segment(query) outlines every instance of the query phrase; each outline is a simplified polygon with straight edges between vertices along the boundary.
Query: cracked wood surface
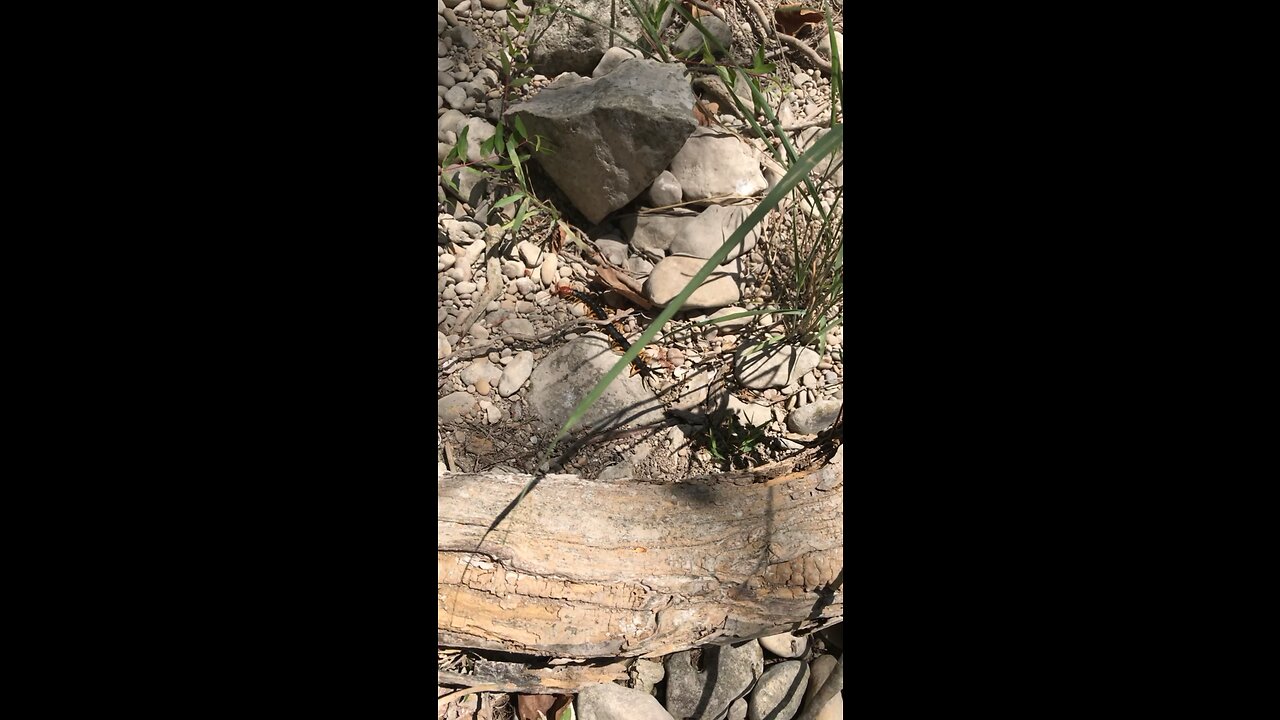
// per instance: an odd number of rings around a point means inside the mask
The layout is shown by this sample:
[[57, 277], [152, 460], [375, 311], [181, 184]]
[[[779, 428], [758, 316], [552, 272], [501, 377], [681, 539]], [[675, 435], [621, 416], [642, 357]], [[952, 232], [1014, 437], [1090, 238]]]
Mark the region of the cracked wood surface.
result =
[[655, 657], [711, 643], [720, 644], [787, 631], [815, 630], [843, 619], [843, 484], [842, 447], [825, 467], [806, 474], [796, 473], [745, 485], [740, 475], [691, 478], [674, 484], [651, 484], [633, 480], [597, 481], [570, 475], [548, 475], [540, 480], [476, 550], [487, 525], [519, 494], [529, 475], [443, 473], [438, 478], [438, 643], [444, 646], [474, 648], [562, 658]]

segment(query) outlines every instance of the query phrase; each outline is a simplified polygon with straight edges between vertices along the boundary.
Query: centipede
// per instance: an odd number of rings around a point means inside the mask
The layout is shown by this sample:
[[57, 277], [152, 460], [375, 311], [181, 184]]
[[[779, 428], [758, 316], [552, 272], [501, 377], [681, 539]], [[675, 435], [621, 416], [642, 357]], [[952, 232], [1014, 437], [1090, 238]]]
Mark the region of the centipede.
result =
[[[562, 286], [556, 290], [563, 297], [570, 298], [576, 300], [584, 305], [593, 317], [599, 320], [608, 320], [609, 314], [596, 298], [589, 293]], [[629, 342], [614, 323], [601, 326], [606, 335], [610, 337], [616, 347], [625, 353], [631, 347]], [[632, 359], [631, 364], [635, 371], [645, 377], [652, 377], [652, 370], [638, 356]]]

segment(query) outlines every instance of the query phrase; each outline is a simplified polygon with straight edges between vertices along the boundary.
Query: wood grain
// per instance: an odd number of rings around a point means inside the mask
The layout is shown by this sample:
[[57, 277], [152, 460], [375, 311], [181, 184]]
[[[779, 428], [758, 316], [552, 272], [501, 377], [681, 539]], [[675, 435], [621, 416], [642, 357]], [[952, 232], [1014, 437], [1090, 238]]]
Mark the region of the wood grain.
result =
[[442, 646], [487, 649], [558, 658], [656, 657], [702, 645], [824, 627], [843, 618], [843, 479], [842, 447], [825, 467], [810, 473], [760, 479], [744, 473], [688, 479], [678, 483], [589, 480], [570, 475], [549, 475], [541, 479], [477, 550], [485, 529], [518, 494], [530, 477], [518, 475], [444, 473], [438, 476], [438, 641]]

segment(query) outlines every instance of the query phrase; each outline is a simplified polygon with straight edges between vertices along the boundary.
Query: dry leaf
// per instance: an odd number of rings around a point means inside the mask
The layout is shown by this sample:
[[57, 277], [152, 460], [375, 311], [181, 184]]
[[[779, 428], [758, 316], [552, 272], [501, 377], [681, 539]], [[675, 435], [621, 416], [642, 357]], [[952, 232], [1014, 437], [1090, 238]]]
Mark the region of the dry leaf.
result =
[[808, 24], [825, 23], [825, 17], [821, 11], [799, 5], [782, 5], [775, 10], [775, 22], [779, 31], [785, 34], [793, 36], [803, 27]]
[[694, 115], [700, 125], [705, 126], [710, 126], [712, 118], [719, 108], [718, 104], [713, 102], [699, 101], [694, 104]]
[[653, 304], [640, 294], [642, 286], [639, 282], [627, 275], [619, 273], [604, 265], [598, 265], [595, 269], [599, 278], [612, 289], [616, 291], [641, 308], [646, 310], [654, 308]]
[[[698, 6], [691, 2], [685, 2], [682, 3], [694, 18], [713, 15], [713, 13]], [[715, 0], [707, 0], [704, 4], [710, 7], [719, 8], [719, 3]]]
[[517, 717], [521, 720], [546, 720], [550, 715], [550, 711], [556, 700], [556, 695], [522, 694], [517, 697]]

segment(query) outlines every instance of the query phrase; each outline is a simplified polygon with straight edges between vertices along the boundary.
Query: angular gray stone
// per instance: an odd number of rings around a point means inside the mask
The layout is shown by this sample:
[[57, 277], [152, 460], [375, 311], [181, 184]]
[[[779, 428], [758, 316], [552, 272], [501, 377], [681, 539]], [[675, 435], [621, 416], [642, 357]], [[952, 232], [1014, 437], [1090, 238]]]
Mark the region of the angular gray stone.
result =
[[[643, 287], [644, 293], [651, 301], [660, 306], [665, 306], [683, 290], [705, 263], [705, 259], [682, 255], [673, 255], [660, 261], [653, 269]], [[685, 310], [719, 308], [735, 303], [741, 298], [740, 273], [736, 271], [736, 263], [721, 266], [713, 271], [698, 289], [693, 292], [683, 306]]]
[[670, 170], [681, 185], [684, 201], [699, 200], [728, 195], [752, 196], [765, 189], [767, 184], [758, 162], [750, 148], [733, 135], [721, 134], [709, 128], [699, 127], [694, 131], [680, 151], [671, 159]]
[[580, 690], [575, 701], [574, 709], [578, 720], [675, 720], [658, 702], [654, 697], [640, 690], [627, 688], [611, 683], [604, 683], [585, 687]]
[[684, 231], [689, 221], [698, 216], [696, 211], [676, 208], [660, 212], [626, 216], [619, 219], [620, 228], [632, 247], [645, 254], [656, 262], [669, 254], [669, 248], [680, 232]]
[[792, 432], [809, 435], [817, 434], [832, 426], [838, 417], [843, 404], [842, 400], [820, 399], [815, 402], [796, 409], [789, 414], [786, 421], [787, 426]]
[[605, 51], [600, 61], [592, 72], [592, 77], [597, 78], [606, 75], [611, 72], [622, 62], [627, 59], [644, 57], [639, 51], [632, 48], [612, 47]]
[[775, 345], [749, 353], [751, 347], [745, 344], [736, 352], [734, 360], [734, 373], [739, 382], [747, 388], [760, 390], [787, 386], [815, 368], [821, 360], [821, 356], [810, 348], [785, 345]]
[[[670, 254], [680, 254], [703, 258], [710, 258], [743, 223], [754, 208], [746, 206], [731, 206], [711, 205], [696, 217], [688, 221], [675, 236], [668, 249]], [[767, 229], [767, 223], [763, 220], [746, 234], [743, 241], [734, 245], [727, 256], [726, 261], [734, 259], [743, 253], [753, 249], [758, 239]]]
[[452, 29], [448, 32], [448, 36], [452, 38], [454, 42], [461, 45], [468, 50], [476, 46], [480, 42], [472, 29], [465, 26], [460, 26]]
[[530, 99], [507, 110], [507, 116], [518, 115], [530, 134], [543, 136], [548, 150], [535, 157], [574, 205], [592, 222], [600, 222], [606, 215], [628, 203], [645, 190], [682, 149], [697, 126], [692, 110], [694, 97], [680, 67], [643, 59], [623, 61], [612, 73], [597, 79], [584, 79], [574, 75], [564, 75]]
[[[697, 671], [692, 664], [691, 650], [668, 655], [664, 663], [667, 676], [666, 708], [674, 716], [680, 718], [693, 718], [710, 720], [721, 716], [735, 700], [744, 696], [763, 671], [763, 653], [758, 643], [754, 639], [738, 646], [708, 646], [702, 649], [702, 672]], [[706, 687], [709, 682], [714, 683], [708, 692]]]
[[[533, 371], [527, 399], [534, 413], [543, 420], [558, 427], [562, 425], [576, 406], [615, 363], [620, 356], [613, 353], [610, 340], [602, 334], [590, 332], [571, 341], [545, 357]], [[589, 427], [596, 431], [632, 425], [653, 423], [662, 419], [663, 404], [644, 385], [641, 376], [630, 376], [628, 371], [623, 371], [586, 413], [579, 428]]]
[[806, 664], [796, 659], [771, 665], [764, 673], [750, 694], [748, 708], [748, 720], [791, 720], [799, 710], [807, 684], [809, 671]]
[[696, 57], [701, 57], [701, 49], [705, 40], [713, 55], [717, 57], [723, 56], [728, 50], [732, 43], [732, 32], [728, 25], [715, 16], [704, 16], [697, 19], [711, 36], [708, 40], [697, 27], [690, 22], [672, 45], [672, 50], [679, 55], [684, 55], [693, 52]]
[[[607, 48], [611, 46], [630, 47], [620, 36], [639, 41], [643, 34], [639, 21], [631, 15], [629, 3], [616, 2], [618, 24], [610, 43], [610, 24], [615, 4], [612, 0], [576, 0], [570, 5], [575, 12], [594, 20], [589, 22], [566, 12], [543, 14], [536, 14], [527, 29], [527, 37], [539, 39], [530, 50], [529, 58], [537, 73], [552, 77], [567, 71], [587, 76], [598, 64]], [[655, 4], [654, 0], [639, 0], [638, 4], [646, 13]]]

